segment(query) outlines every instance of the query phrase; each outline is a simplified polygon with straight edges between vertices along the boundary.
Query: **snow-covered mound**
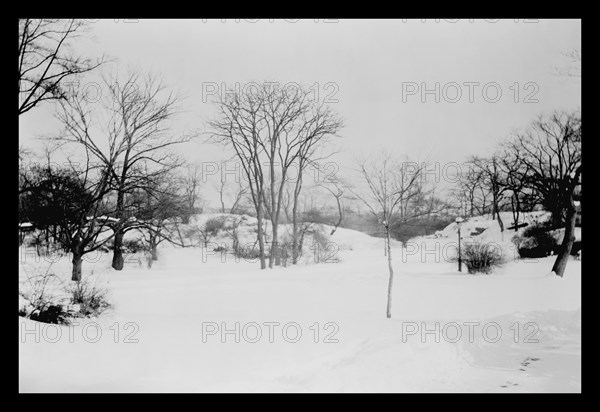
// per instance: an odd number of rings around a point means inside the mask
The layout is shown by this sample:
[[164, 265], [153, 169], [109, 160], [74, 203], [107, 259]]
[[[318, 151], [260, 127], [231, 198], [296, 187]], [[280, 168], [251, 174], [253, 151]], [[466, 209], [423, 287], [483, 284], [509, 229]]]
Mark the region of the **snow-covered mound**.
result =
[[[515, 246], [513, 242], [513, 238], [518, 235], [522, 235], [524, 230], [529, 226], [534, 224], [546, 222], [550, 219], [550, 213], [545, 211], [536, 211], [534, 212], [526, 212], [520, 214], [518, 224], [521, 227], [514, 229], [515, 223], [511, 212], [501, 212], [500, 216], [504, 226], [504, 231], [501, 230], [500, 225], [497, 219], [492, 219], [490, 214], [466, 218], [460, 225], [462, 241], [495, 244], [499, 246], [507, 254], [514, 254], [515, 250]], [[457, 241], [458, 225], [454, 221], [445, 228], [434, 235], [417, 239], [444, 239], [453, 242]], [[559, 244], [562, 240], [564, 230], [560, 229], [554, 234]], [[576, 240], [581, 240], [581, 227], [575, 227], [575, 236]]]
[[[257, 219], [251, 216], [222, 213], [192, 215], [188, 224], [182, 226], [181, 232], [185, 234], [188, 244], [202, 246], [203, 239], [212, 247], [217, 246], [229, 250], [233, 249], [233, 237], [237, 236], [239, 243], [242, 247], [257, 247]], [[309, 254], [317, 248], [329, 248], [333, 250], [352, 250], [359, 247], [376, 247], [383, 241], [358, 231], [344, 228], [337, 228], [332, 235], [334, 227], [326, 224], [305, 222], [298, 225], [300, 230], [307, 229], [303, 241], [303, 254]], [[291, 247], [293, 234], [293, 225], [289, 223], [280, 223], [278, 227], [278, 241], [280, 245], [287, 245]], [[272, 226], [270, 220], [266, 219], [262, 222], [266, 242], [270, 244], [272, 235]], [[207, 225], [214, 226], [216, 220], [222, 222], [218, 228], [207, 234]]]
[[[479, 237], [480, 240], [493, 241], [502, 241], [500, 227], [497, 219], [492, 219], [490, 214], [476, 216], [467, 218], [460, 224], [461, 228], [461, 236], [464, 238], [474, 238], [480, 236], [484, 232], [488, 233], [483, 237]], [[541, 223], [549, 219], [551, 213], [544, 211], [538, 211], [534, 212], [520, 213], [518, 224], [525, 224]], [[500, 212], [501, 221], [503, 221], [505, 233], [515, 233], [513, 229], [507, 228], [514, 226], [514, 219], [511, 212]], [[456, 237], [457, 231], [457, 223], [453, 222], [440, 232], [441, 237]]]

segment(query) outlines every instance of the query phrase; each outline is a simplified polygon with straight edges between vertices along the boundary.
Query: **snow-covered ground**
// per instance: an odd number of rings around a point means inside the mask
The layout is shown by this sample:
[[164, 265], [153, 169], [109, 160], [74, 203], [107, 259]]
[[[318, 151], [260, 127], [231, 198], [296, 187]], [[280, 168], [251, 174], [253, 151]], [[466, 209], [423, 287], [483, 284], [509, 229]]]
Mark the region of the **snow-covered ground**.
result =
[[[581, 392], [581, 261], [570, 259], [563, 279], [549, 274], [554, 258], [518, 260], [508, 250], [505, 264], [490, 275], [471, 275], [459, 272], [450, 257], [457, 230], [450, 226], [436, 237], [415, 239], [404, 250], [399, 242], [393, 242], [394, 277], [392, 320], [385, 317], [388, 280], [387, 261], [383, 254], [383, 240], [341, 227], [330, 239], [340, 263], [316, 263], [308, 256], [297, 266], [260, 271], [257, 262], [237, 261], [232, 255], [208, 254], [200, 248], [179, 248], [161, 244], [158, 262], [150, 269], [130, 261], [120, 273], [110, 269], [110, 254], [94, 255], [85, 262], [83, 276], [108, 285], [114, 310], [97, 319], [80, 320], [74, 327], [42, 324], [20, 317], [19, 383], [21, 392], [148, 392], [153, 391], [176, 392], [324, 392], [453, 392]], [[49, 266], [20, 249], [20, 280]], [[483, 219], [463, 224], [463, 235], [471, 225], [484, 228], [480, 238], [501, 241], [496, 223]], [[67, 255], [54, 263], [50, 270], [68, 282], [71, 261]], [[513, 232], [504, 231], [507, 248]]]

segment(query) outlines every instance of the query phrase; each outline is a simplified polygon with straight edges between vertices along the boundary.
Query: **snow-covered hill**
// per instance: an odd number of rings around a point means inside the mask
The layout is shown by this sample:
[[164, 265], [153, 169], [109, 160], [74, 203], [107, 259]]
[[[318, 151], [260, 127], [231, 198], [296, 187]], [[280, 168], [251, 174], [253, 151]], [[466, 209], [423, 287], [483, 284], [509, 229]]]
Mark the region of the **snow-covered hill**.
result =
[[[387, 260], [383, 253], [383, 240], [341, 227], [328, 240], [336, 244], [337, 263], [315, 262], [311, 255], [297, 265], [261, 271], [256, 261], [237, 260], [229, 254], [209, 253], [198, 247], [181, 248], [161, 244], [158, 261], [151, 269], [130, 264], [121, 272], [110, 270], [110, 254], [84, 263], [84, 277], [108, 285], [115, 310], [101, 318], [83, 320], [76, 326], [45, 325], [20, 317], [19, 382], [21, 392], [55, 391], [192, 392], [310, 391], [417, 392], [442, 391], [524, 392], [581, 391], [581, 261], [570, 260], [564, 279], [546, 276], [553, 261], [551, 257], [528, 262], [516, 260], [507, 262], [496, 276], [474, 276], [457, 272], [455, 263], [446, 260], [432, 246], [442, 247], [457, 235], [449, 225], [438, 238], [421, 238], [430, 254], [425, 257], [393, 241], [392, 251], [395, 274], [392, 319], [384, 317], [388, 280]], [[20, 276], [40, 270], [49, 263], [20, 256]], [[69, 256], [55, 262], [51, 269], [67, 283], [69, 275]], [[493, 233], [493, 223], [482, 219], [464, 223], [464, 232], [487, 226], [481, 234]], [[210, 216], [197, 216], [189, 224], [201, 227]], [[244, 231], [253, 231], [250, 219], [245, 221]]]

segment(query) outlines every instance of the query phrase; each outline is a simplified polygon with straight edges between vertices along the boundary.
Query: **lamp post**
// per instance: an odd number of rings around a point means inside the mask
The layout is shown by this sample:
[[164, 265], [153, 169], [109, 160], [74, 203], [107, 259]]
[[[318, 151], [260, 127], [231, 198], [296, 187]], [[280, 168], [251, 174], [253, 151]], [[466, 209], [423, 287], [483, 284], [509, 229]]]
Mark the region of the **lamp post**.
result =
[[460, 217], [457, 217], [455, 220], [458, 230], [458, 271], [462, 273], [462, 267], [461, 248], [461, 231], [460, 233], [461, 228], [461, 224], [464, 220]]

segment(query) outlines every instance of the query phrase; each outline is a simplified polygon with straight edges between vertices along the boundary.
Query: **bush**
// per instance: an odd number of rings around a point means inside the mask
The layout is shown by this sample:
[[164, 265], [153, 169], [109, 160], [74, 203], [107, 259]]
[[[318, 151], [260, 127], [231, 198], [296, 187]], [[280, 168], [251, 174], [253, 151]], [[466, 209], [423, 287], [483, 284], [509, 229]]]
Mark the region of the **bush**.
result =
[[212, 218], [208, 220], [207, 221], [204, 226], [204, 228], [205, 232], [206, 232], [212, 236], [214, 236], [219, 232], [217, 231], [225, 229], [225, 218], [221, 217], [222, 218]]
[[87, 280], [83, 280], [78, 282], [74, 282], [68, 289], [71, 296], [71, 301], [73, 305], [79, 305], [79, 314], [85, 316], [97, 316], [111, 307], [107, 297], [108, 292], [106, 288], [93, 285]]
[[63, 305], [50, 305], [41, 310], [34, 310], [30, 315], [30, 319], [40, 322], [46, 323], [59, 324], [69, 324], [68, 318], [70, 314]]
[[499, 266], [502, 262], [502, 255], [499, 246], [495, 244], [483, 243], [467, 243], [464, 247], [461, 254], [461, 258], [467, 267], [469, 273], [482, 273], [489, 274], [493, 268]]
[[107, 299], [107, 289], [92, 284], [86, 279], [79, 282], [64, 282], [57, 276], [50, 272], [52, 265], [49, 265], [44, 274], [27, 276], [27, 281], [19, 285], [19, 316], [23, 316], [39, 322], [58, 324], [69, 324], [71, 318], [86, 316], [96, 316], [111, 307]]
[[[251, 261], [258, 260], [260, 257], [260, 252], [258, 248], [252, 247], [250, 246], [252, 245], [245, 245], [247, 246], [242, 246], [238, 248], [235, 252], [235, 256], [246, 260]], [[268, 253], [266, 253], [266, 257], [268, 257]]]
[[527, 227], [523, 229], [522, 236], [525, 237], [535, 237], [545, 233], [553, 229], [550, 221], [545, 221], [547, 222], [542, 222], [538, 223], [536, 222], [527, 226]]
[[215, 252], [227, 252], [228, 250], [228, 248], [227, 247], [223, 245], [219, 245], [212, 250]]
[[127, 239], [123, 241], [123, 252], [126, 253], [136, 253], [144, 251], [148, 249], [147, 247], [141, 239]]
[[522, 258], [540, 258], [548, 256], [554, 253], [558, 250], [559, 244], [556, 238], [551, 231], [551, 227], [549, 223], [545, 222], [531, 225], [524, 229], [521, 236], [516, 236], [513, 240], [518, 249], [519, 255]]
[[23, 299], [23, 312], [20, 308], [19, 314], [23, 316], [29, 316], [33, 318], [42, 313], [52, 306], [58, 299], [57, 294], [59, 290], [63, 288], [62, 282], [60, 278], [51, 272], [52, 264], [50, 264], [44, 273], [39, 275], [27, 276], [27, 282], [21, 286], [23, 290], [19, 292]]

